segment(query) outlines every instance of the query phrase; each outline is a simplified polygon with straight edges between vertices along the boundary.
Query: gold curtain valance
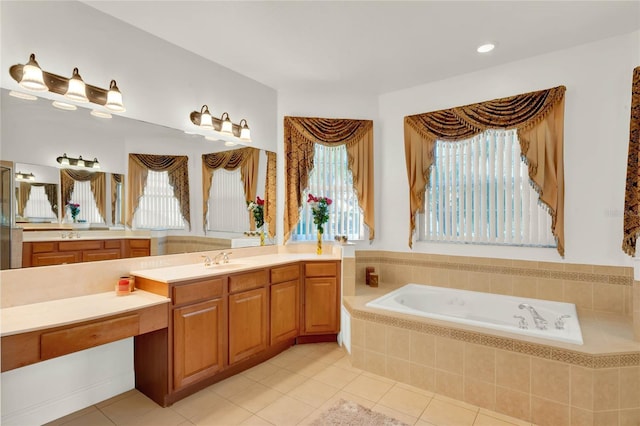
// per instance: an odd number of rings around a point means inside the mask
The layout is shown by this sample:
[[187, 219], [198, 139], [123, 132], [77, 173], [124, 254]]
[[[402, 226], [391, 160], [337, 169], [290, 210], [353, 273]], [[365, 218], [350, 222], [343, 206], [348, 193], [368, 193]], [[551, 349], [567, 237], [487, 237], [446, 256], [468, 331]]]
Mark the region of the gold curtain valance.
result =
[[630, 137], [629, 142], [625, 198], [623, 228], [623, 237], [622, 248], [625, 253], [631, 256], [635, 256], [637, 239], [640, 237], [640, 67], [636, 67], [633, 72], [630, 126]]
[[[84, 170], [61, 169], [60, 173], [61, 181], [61, 192], [63, 205], [66, 206], [71, 200], [75, 181], [84, 182], [89, 181], [92, 193], [93, 193], [99, 213], [106, 223], [106, 176], [104, 172], [92, 172]], [[66, 215], [66, 209], [62, 209], [62, 215], [63, 219]]]
[[24, 210], [29, 199], [31, 190], [31, 184], [26, 182], [19, 182], [19, 188], [17, 188], [17, 194], [18, 205], [17, 207], [19, 217], [24, 217]]
[[[223, 168], [226, 170], [234, 170], [241, 167], [241, 178], [243, 182], [245, 196], [247, 200], [255, 200], [257, 192], [257, 180], [260, 150], [252, 147], [244, 148], [202, 155], [203, 195], [203, 225], [206, 233], [207, 224], [208, 204], [213, 174], [216, 169]], [[255, 225], [252, 214], [250, 217], [251, 229], [255, 229]]]
[[433, 163], [436, 140], [453, 141], [468, 139], [489, 129], [517, 129], [523, 159], [528, 165], [529, 177], [539, 195], [539, 199], [547, 208], [552, 218], [552, 231], [556, 239], [560, 255], [564, 256], [564, 193], [563, 148], [564, 94], [566, 89], [563, 85], [554, 88], [438, 111], [408, 116], [404, 119], [405, 154], [410, 193], [410, 225], [409, 246], [412, 247], [416, 213], [424, 211], [424, 194], [429, 182], [430, 169]]
[[308, 117], [295, 117], [285, 116], [284, 121], [284, 135], [286, 162], [285, 166], [286, 176], [284, 226], [284, 242], [289, 239], [294, 228], [299, 220], [299, 211], [302, 205], [304, 192], [308, 185], [309, 174], [314, 166], [314, 144], [318, 143], [329, 146], [346, 145], [348, 160], [348, 166], [353, 176], [353, 186], [358, 198], [359, 207], [363, 210], [364, 221], [369, 229], [369, 239], [373, 240], [375, 236], [374, 199], [373, 120], [336, 119]]
[[140, 199], [143, 193], [149, 170], [157, 172], [167, 171], [169, 182], [173, 189], [174, 195], [178, 201], [183, 218], [191, 229], [190, 218], [189, 189], [188, 168], [188, 156], [182, 156], [159, 155], [139, 154], [129, 154], [129, 181], [127, 195], [127, 218], [126, 222], [129, 227], [132, 227], [133, 216], [138, 207]]

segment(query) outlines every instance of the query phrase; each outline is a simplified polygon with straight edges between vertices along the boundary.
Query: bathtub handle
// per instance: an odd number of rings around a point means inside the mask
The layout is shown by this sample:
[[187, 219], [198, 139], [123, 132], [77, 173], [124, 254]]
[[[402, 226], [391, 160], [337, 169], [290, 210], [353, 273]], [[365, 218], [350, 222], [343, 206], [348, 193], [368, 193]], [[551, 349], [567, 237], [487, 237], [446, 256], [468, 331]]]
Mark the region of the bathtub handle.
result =
[[528, 329], [528, 324], [525, 318], [526, 317], [524, 317], [520, 315], [515, 315], [512, 317], [519, 319], [519, 325], [518, 325], [520, 329]]
[[562, 315], [558, 317], [555, 323], [555, 328], [559, 330], [564, 330], [565, 323], [564, 320], [565, 318], [569, 318], [572, 316], [570, 315]]

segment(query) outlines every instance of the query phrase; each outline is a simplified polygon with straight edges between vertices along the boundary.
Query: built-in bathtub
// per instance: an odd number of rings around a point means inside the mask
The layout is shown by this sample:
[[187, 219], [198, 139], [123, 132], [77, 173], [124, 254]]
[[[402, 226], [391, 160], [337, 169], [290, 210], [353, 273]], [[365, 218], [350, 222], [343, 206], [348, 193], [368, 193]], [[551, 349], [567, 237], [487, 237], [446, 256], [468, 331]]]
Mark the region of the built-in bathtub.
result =
[[575, 304], [494, 294], [417, 284], [408, 284], [367, 303], [366, 306], [401, 313], [471, 325], [547, 339], [582, 345], [583, 341]]

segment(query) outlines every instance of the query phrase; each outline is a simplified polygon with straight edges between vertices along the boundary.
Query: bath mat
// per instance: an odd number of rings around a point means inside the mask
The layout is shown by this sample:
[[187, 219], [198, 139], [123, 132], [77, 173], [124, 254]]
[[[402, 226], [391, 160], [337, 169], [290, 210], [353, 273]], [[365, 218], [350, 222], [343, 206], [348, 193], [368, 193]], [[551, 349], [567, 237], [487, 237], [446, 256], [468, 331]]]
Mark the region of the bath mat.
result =
[[378, 412], [373, 411], [354, 402], [340, 399], [337, 404], [320, 415], [311, 425], [312, 426], [344, 425], [355, 426], [370, 426], [374, 425], [387, 426], [408, 426], [407, 424]]

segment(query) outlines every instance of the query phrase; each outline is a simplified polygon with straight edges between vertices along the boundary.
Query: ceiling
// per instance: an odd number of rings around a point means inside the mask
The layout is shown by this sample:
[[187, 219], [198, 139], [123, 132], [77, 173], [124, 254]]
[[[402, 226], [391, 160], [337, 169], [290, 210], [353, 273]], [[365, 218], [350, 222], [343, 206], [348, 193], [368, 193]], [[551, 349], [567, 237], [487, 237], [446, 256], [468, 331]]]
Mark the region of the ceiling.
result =
[[[366, 94], [379, 94], [410, 87], [597, 40], [631, 32], [640, 29], [640, 1], [318, 1], [83, 1], [91, 6], [156, 36], [278, 90], [285, 91], [344, 91]], [[483, 55], [476, 52], [476, 47], [488, 40], [498, 46], [493, 52]]]

